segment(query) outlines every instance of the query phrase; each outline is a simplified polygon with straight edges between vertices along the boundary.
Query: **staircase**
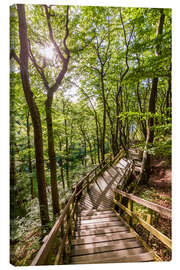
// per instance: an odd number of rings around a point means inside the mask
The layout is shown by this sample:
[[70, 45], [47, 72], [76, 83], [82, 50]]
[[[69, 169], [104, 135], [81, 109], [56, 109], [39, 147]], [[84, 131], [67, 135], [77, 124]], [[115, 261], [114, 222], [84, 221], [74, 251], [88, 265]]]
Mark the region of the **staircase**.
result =
[[125, 176], [129, 171], [132, 165], [130, 161], [124, 158], [117, 163], [118, 164], [112, 166], [90, 186], [88, 191], [81, 199], [78, 208], [78, 213], [75, 231], [75, 237], [72, 241], [72, 243], [70, 263], [75, 264], [109, 263], [117, 262], [141, 262], [154, 261], [153, 256], [148, 252], [145, 249], [142, 245], [136, 238], [135, 232], [130, 232], [126, 226], [117, 216], [112, 210], [113, 202], [113, 193], [116, 187], [122, 185], [125, 180]]

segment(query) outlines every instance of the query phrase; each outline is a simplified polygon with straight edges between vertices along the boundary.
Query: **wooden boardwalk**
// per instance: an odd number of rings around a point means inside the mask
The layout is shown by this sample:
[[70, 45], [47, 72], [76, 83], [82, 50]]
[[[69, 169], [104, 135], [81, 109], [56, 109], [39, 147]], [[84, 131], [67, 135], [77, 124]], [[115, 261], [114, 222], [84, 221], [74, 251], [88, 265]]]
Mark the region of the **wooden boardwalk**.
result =
[[117, 185], [122, 186], [124, 179], [124, 173], [127, 172], [131, 162], [125, 159], [121, 159], [118, 164], [114, 165], [104, 172], [103, 176], [99, 177], [94, 184], [91, 185], [87, 193], [81, 199], [78, 208], [78, 217], [75, 230], [75, 239], [72, 240], [71, 257], [70, 263], [75, 264], [107, 263], [120, 262], [141, 262], [154, 261], [153, 257], [142, 245], [136, 238], [135, 232], [130, 232], [126, 226], [116, 215], [112, 210], [113, 202], [113, 193]]

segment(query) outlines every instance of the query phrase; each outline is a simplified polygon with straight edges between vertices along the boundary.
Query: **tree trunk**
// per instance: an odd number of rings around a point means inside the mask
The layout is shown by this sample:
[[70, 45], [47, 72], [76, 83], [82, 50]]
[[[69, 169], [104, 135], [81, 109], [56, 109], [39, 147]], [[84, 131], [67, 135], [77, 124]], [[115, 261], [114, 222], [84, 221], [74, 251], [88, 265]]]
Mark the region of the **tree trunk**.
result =
[[27, 118], [27, 138], [28, 154], [28, 164], [30, 177], [31, 189], [31, 196], [33, 200], [34, 198], [34, 187], [33, 172], [32, 167], [31, 152], [30, 136], [30, 130], [29, 117], [29, 113], [28, 111]]
[[50, 91], [47, 95], [47, 98], [45, 103], [46, 113], [46, 120], [48, 135], [48, 152], [50, 164], [51, 183], [51, 193], [52, 199], [53, 213], [54, 217], [59, 214], [59, 203], [58, 192], [56, 174], [56, 156], [54, 148], [54, 139], [52, 123], [52, 116], [51, 111], [52, 105], [53, 95]]
[[87, 164], [86, 159], [87, 152], [86, 149], [86, 140], [84, 138], [84, 162], [85, 168]]
[[[63, 160], [61, 156], [60, 157], [59, 163], [60, 167], [60, 173], [63, 185], [63, 189], [65, 190], [65, 183], [64, 179], [63, 166]], [[62, 149], [61, 142], [61, 141], [59, 141], [59, 147], [60, 153]]]
[[[152, 128], [154, 123], [154, 119], [155, 118], [151, 117], [150, 118], [147, 122], [146, 141], [144, 150], [143, 154], [143, 158], [142, 163], [141, 170], [139, 178], [139, 182], [140, 182], [143, 184], [147, 184], [149, 180], [150, 170], [150, 157], [148, 151], [148, 145], [149, 143], [153, 143], [154, 137], [154, 132]], [[156, 100], [157, 94], [158, 78], [153, 78], [152, 80], [152, 84], [149, 101], [149, 106], [148, 111], [153, 114], [155, 113], [156, 109]], [[163, 12], [163, 9], [161, 9], [161, 13], [157, 31], [157, 39], [162, 33], [164, 21], [165, 16]], [[155, 47], [155, 55], [158, 56], [160, 52], [159, 49], [159, 43], [157, 43]]]
[[66, 159], [65, 157], [66, 163], [66, 179], [68, 188], [70, 191], [71, 187], [69, 177], [69, 143], [67, 131], [67, 122], [65, 118], [64, 122], [65, 126], [65, 136], [66, 136], [65, 140], [66, 148], [65, 147], [66, 151]]
[[15, 190], [16, 184], [16, 174], [15, 157], [15, 153], [16, 153], [15, 149], [16, 145], [15, 128], [15, 103], [14, 101], [15, 97], [15, 93], [13, 87], [14, 87], [13, 82], [13, 74], [11, 74], [10, 79], [10, 217], [12, 221], [16, 216], [16, 207], [17, 209], [16, 203], [17, 205], [16, 198], [16, 188]]
[[[141, 102], [141, 99], [139, 91], [139, 81], [137, 84], [136, 90], [138, 102], [141, 114], [142, 113], [144, 113]], [[141, 124], [143, 135], [144, 133], [144, 135], [145, 140], [147, 135], [146, 128], [146, 123], [143, 119], [143, 122], [141, 119]]]
[[[152, 84], [150, 96], [149, 101], [149, 106], [148, 111], [153, 114], [155, 113], [156, 109], [156, 100], [157, 96], [158, 78], [156, 77], [152, 79]], [[161, 9], [161, 13], [159, 22], [158, 26], [157, 33], [156, 37], [159, 38], [160, 35], [162, 35], [164, 20], [165, 16], [163, 12], [163, 9]], [[153, 143], [154, 139], [154, 131], [152, 128], [154, 124], [154, 119], [155, 118], [151, 117], [148, 124], [149, 126], [149, 143]], [[155, 56], [159, 56], [160, 55], [159, 42], [157, 42], [157, 44], [155, 46]]]
[[171, 94], [171, 86], [172, 88], [171, 83], [171, 78], [169, 78], [168, 81], [168, 89], [166, 95], [166, 115], [169, 119], [171, 116], [171, 114], [169, 108], [171, 105], [171, 100], [170, 102]]
[[35, 150], [36, 166], [36, 170], [38, 186], [38, 195], [40, 211], [41, 224], [44, 226], [48, 225], [49, 221], [48, 206], [46, 190], [45, 176], [44, 169], [43, 144], [42, 131], [40, 115], [39, 111], [35, 102], [33, 96], [30, 85], [28, 67], [28, 58], [29, 54], [27, 34], [27, 27], [25, 15], [25, 9], [23, 4], [18, 4], [17, 6], [19, 22], [19, 27], [20, 49], [20, 66], [21, 78], [24, 92], [31, 116], [34, 130], [34, 142]]
[[101, 144], [101, 160], [102, 162], [105, 158], [105, 143], [106, 127], [106, 101], [105, 94], [104, 81], [104, 77], [103, 72], [104, 74], [103, 67], [102, 65], [101, 70], [101, 88], [103, 100], [103, 109], [104, 107], [103, 112], [103, 128]]
[[[149, 106], [148, 111], [154, 115], [155, 111], [155, 107], [157, 95], [158, 78], [153, 78], [152, 80], [152, 84], [150, 96], [149, 101]], [[154, 116], [150, 117], [148, 124], [150, 129], [149, 142], [149, 143], [153, 143], [154, 137], [154, 130], [152, 128], [154, 124], [154, 117], [152, 117]]]

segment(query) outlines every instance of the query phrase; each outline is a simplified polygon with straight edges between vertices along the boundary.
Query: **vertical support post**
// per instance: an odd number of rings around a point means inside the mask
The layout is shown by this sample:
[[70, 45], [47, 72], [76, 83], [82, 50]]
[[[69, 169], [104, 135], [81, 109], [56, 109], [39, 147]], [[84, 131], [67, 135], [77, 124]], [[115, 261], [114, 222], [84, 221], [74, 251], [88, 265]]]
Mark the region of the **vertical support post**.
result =
[[[128, 199], [128, 208], [132, 213], [133, 211], [133, 203], [131, 199]], [[132, 225], [132, 218], [130, 215], [128, 218], [128, 223], [131, 227]]]
[[67, 211], [66, 221], [67, 223], [67, 239], [68, 245], [66, 245], [66, 241], [65, 241], [66, 257], [65, 255], [66, 259], [66, 263], [69, 263], [70, 253], [71, 242], [72, 236], [72, 223], [71, 214], [71, 210], [70, 205]]
[[[149, 224], [151, 224], [152, 218], [152, 212], [153, 211], [149, 210], [150, 214], [149, 212], [146, 217], [146, 222]], [[148, 244], [149, 240], [150, 233], [148, 230], [147, 232], [146, 241]]]
[[[120, 193], [119, 198], [119, 203], [122, 204], [122, 195]], [[121, 216], [122, 212], [122, 210], [119, 206], [119, 216]]]
[[[60, 234], [61, 242], [63, 242], [64, 234], [64, 219], [60, 228]], [[65, 249], [63, 245], [62, 255], [60, 259], [59, 257], [59, 264], [63, 264], [64, 263], [65, 253]]]

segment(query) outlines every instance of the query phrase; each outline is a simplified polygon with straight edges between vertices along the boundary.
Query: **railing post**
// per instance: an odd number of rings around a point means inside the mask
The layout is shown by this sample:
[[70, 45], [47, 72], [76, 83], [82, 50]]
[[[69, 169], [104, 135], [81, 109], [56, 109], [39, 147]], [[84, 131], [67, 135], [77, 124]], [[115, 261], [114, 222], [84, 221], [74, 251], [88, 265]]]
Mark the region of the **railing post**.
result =
[[[128, 199], [128, 207], [129, 211], [133, 212], [133, 203], [131, 199]], [[128, 223], [131, 227], [132, 225], [132, 218], [130, 215], [128, 218]]]
[[[59, 262], [57, 263], [62, 264], [64, 263], [65, 252], [64, 245], [62, 248], [62, 254], [60, 258], [59, 257]], [[64, 232], [64, 221], [63, 221], [60, 228], [60, 236], [61, 242], [63, 242]]]
[[[146, 222], [149, 224], [151, 224], [152, 218], [152, 212], [153, 211], [149, 210], [150, 214], [149, 212], [146, 217]], [[150, 233], [148, 230], [147, 232], [146, 241], [148, 244], [149, 240]]]
[[[119, 194], [119, 203], [122, 204], [122, 196], [123, 195]], [[123, 211], [119, 206], [119, 216], [122, 216], [120, 215], [124, 212]]]
[[67, 212], [66, 220], [67, 226], [67, 235], [68, 245], [66, 245], [66, 241], [65, 241], [66, 257], [66, 263], [69, 263], [70, 251], [71, 244], [72, 234], [72, 225], [71, 212], [70, 205]]

